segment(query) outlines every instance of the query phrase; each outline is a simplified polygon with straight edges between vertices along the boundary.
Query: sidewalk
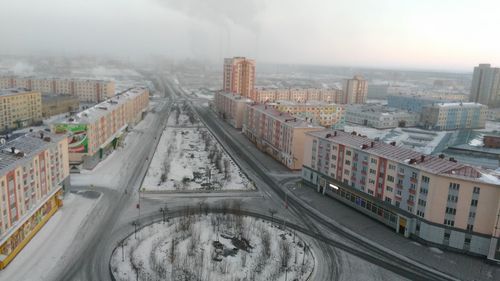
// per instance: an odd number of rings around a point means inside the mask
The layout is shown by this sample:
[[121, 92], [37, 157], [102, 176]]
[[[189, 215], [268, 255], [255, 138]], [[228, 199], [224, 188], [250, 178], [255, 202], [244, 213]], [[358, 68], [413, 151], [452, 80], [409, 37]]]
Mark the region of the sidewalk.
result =
[[292, 184], [288, 189], [294, 194], [310, 204], [310, 206], [338, 222], [338, 223], [375, 242], [389, 249], [425, 265], [435, 268], [451, 275], [456, 276], [464, 280], [499, 280], [500, 276], [500, 267], [486, 263], [485, 259], [478, 258], [457, 253], [438, 249], [420, 244], [410, 239], [405, 238], [397, 233], [393, 230], [332, 198], [322, 195], [309, 187], [296, 187]]

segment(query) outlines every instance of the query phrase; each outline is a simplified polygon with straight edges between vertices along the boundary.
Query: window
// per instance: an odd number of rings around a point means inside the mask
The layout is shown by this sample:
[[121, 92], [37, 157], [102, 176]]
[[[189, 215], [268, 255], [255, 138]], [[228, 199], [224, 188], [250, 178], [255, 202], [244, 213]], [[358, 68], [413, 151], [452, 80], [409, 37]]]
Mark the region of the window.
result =
[[429, 177], [425, 176], [422, 176], [422, 182], [427, 183], [429, 183]]
[[475, 194], [479, 194], [480, 192], [480, 188], [478, 187], [474, 187], [473, 190], [474, 195]]
[[428, 192], [428, 190], [424, 188], [421, 188], [420, 191], [421, 194], [427, 194]]
[[413, 172], [412, 171], [412, 176], [411, 177], [415, 179], [417, 178], [417, 173]]
[[350, 156], [351, 155], [351, 151], [350, 150], [346, 150], [346, 155]]
[[394, 177], [389, 175], [387, 177], [387, 181], [390, 182], [394, 182]]
[[373, 158], [371, 158], [371, 163], [373, 164], [377, 164], [377, 159]]
[[370, 171], [370, 174], [376, 174], [376, 171], [374, 169], [370, 169], [369, 173]]
[[389, 186], [386, 186], [386, 190], [389, 192], [392, 192], [393, 190], [393, 188]]
[[[457, 196], [449, 195], [448, 196], [448, 202], [450, 202], [454, 203], [458, 202], [458, 198]], [[476, 206], [477, 206], [477, 200], [471, 200], [474, 201], [476, 201], [476, 205], [473, 205], [472, 204], [472, 202], [471, 203], [472, 206]]]
[[466, 226], [467, 231], [473, 231], [473, 225], [471, 224], [467, 224], [467, 228]]
[[418, 199], [418, 205], [423, 206], [425, 207], [426, 205], [426, 201], [421, 199]]
[[425, 213], [421, 211], [417, 210], [417, 215], [421, 217], [425, 217]]
[[399, 173], [404, 174], [404, 168], [400, 168], [399, 171]]
[[[450, 220], [446, 219], [444, 220], [444, 224], [450, 226], [454, 226], [454, 220]], [[448, 233], [448, 237], [449, 239], [449, 235]], [[446, 236], [446, 233], [445, 234]]]
[[448, 214], [455, 215], [456, 213], [456, 208], [452, 208], [446, 207], [445, 213]]
[[471, 206], [477, 206], [478, 204], [478, 200], [474, 199], [472, 199], [471, 202]]
[[449, 188], [451, 190], [456, 190], [458, 191], [460, 187], [460, 184], [454, 183], [450, 183]]
[[348, 160], [346, 160], [345, 163], [347, 165], [351, 165], [351, 162]]
[[391, 204], [392, 200], [391, 198], [387, 197], [385, 197], [385, 201], [390, 204]]
[[396, 168], [396, 166], [392, 164], [389, 164], [388, 168], [390, 169], [388, 170], [395, 170]]

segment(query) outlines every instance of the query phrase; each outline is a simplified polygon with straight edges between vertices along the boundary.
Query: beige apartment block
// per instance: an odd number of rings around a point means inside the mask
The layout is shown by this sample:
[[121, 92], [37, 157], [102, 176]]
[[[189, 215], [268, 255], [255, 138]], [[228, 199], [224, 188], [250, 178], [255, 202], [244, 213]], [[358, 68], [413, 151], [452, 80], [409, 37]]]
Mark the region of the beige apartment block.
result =
[[480, 129], [484, 128], [487, 117], [488, 107], [482, 104], [469, 102], [469, 103], [456, 102], [454, 103], [438, 103], [427, 105], [422, 108], [421, 122], [424, 127], [429, 129], [442, 130], [473, 129]]
[[344, 125], [345, 117], [345, 113], [344, 108], [340, 105], [333, 103], [324, 102], [316, 100], [301, 102], [297, 102], [285, 100], [280, 100], [268, 105], [274, 106], [278, 111], [288, 113], [294, 116], [305, 119], [306, 121], [313, 120], [314, 123], [324, 127], [341, 127]]
[[255, 80], [255, 60], [243, 57], [236, 57], [232, 58], [228, 58], [224, 59], [223, 80], [223, 91], [231, 93], [238, 94], [244, 97], [250, 97], [251, 94], [254, 88]]
[[256, 89], [252, 92], [251, 99], [257, 102], [261, 103], [270, 102], [274, 102], [280, 100], [286, 100], [298, 102], [314, 101], [318, 101], [341, 104], [341, 99], [342, 95], [340, 90], [334, 89], [325, 89], [309, 88], [307, 89]]
[[233, 126], [234, 128], [241, 129], [243, 125], [244, 115], [246, 108], [246, 104], [253, 103], [253, 101], [240, 95], [230, 93], [218, 92], [214, 96], [214, 101], [215, 109], [219, 116], [224, 120]]
[[42, 120], [42, 111], [41, 96], [40, 92], [36, 91], [27, 90], [23, 88], [12, 88], [8, 89], [0, 90], [0, 131], [8, 129], [14, 129], [29, 126]]
[[297, 170], [302, 167], [304, 141], [306, 132], [324, 129], [323, 127], [314, 125], [299, 118], [293, 116], [287, 113], [280, 112], [270, 106], [259, 104], [247, 104], [246, 107], [244, 121], [242, 131], [259, 149], [265, 152], [290, 169]]
[[42, 94], [42, 117], [47, 118], [56, 115], [64, 113], [76, 112], [79, 111], [79, 107], [80, 103], [77, 97], [70, 95], [52, 95]]
[[51, 125], [52, 131], [58, 134], [68, 134], [70, 139], [69, 144], [69, 151], [70, 163], [75, 164], [81, 163], [87, 158], [95, 157], [101, 159], [104, 152], [108, 149], [114, 149], [121, 140], [122, 133], [130, 126], [133, 126], [140, 121], [147, 110], [149, 105], [149, 91], [145, 88], [134, 88], [69, 117], [64, 117], [53, 121]]
[[0, 88], [7, 88], [20, 87], [44, 93], [57, 94], [67, 94], [75, 96], [82, 102], [94, 102], [94, 103], [103, 101], [114, 96], [115, 92], [115, 82], [111, 81], [87, 79], [67, 78], [47, 78], [27, 77], [5, 76], [0, 78]]
[[341, 102], [343, 104], [361, 104], [366, 103], [368, 91], [368, 82], [360, 76], [356, 75], [351, 79], [345, 79], [343, 84], [343, 88]]
[[497, 172], [461, 164], [452, 158], [447, 159], [444, 155], [427, 155], [408, 149], [395, 146], [395, 143], [388, 144], [361, 136], [355, 132], [347, 133], [341, 131], [325, 130], [307, 133], [304, 149], [303, 171], [302, 176], [305, 184], [312, 186], [322, 193], [333, 197], [387, 225], [407, 237], [411, 237], [430, 244], [500, 260], [500, 248], [498, 242], [497, 220], [500, 213], [500, 179]]
[[0, 146], [0, 214], [0, 269], [4, 269], [62, 205], [61, 197], [64, 189], [69, 186], [68, 144], [66, 136], [60, 136], [44, 131], [27, 134]]

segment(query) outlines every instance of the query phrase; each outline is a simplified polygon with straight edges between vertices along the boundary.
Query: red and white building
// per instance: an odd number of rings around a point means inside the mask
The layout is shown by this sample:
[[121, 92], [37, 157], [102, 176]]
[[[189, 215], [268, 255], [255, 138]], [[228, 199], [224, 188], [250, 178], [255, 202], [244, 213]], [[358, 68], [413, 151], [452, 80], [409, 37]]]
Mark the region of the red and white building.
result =
[[223, 91], [230, 93], [238, 94], [244, 97], [249, 97], [254, 89], [255, 79], [255, 60], [242, 57], [235, 57], [233, 58], [228, 58], [224, 59], [223, 80]]

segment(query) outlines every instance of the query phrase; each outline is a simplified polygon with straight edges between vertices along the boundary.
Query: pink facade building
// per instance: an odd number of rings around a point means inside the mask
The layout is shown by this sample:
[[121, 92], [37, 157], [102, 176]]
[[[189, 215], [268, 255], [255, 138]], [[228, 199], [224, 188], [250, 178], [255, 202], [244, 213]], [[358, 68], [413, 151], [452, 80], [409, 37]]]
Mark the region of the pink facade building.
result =
[[261, 103], [268, 102], [272, 102], [280, 100], [286, 100], [298, 102], [313, 101], [320, 101], [334, 103], [341, 103], [342, 94], [340, 90], [334, 89], [323, 89], [311, 88], [309, 89], [256, 89], [252, 92], [251, 99], [257, 102]]
[[219, 116], [234, 127], [238, 129], [242, 129], [244, 119], [244, 115], [246, 108], [246, 104], [253, 103], [253, 101], [240, 95], [235, 95], [231, 93], [217, 92], [214, 96], [214, 101], [215, 109]]
[[259, 149], [267, 153], [275, 159], [290, 169], [295, 170], [301, 169], [303, 158], [305, 135], [306, 132], [324, 129], [322, 127], [313, 125], [310, 123], [286, 113], [281, 112], [269, 106], [261, 104], [247, 104], [246, 107], [242, 131]]
[[305, 143], [302, 175], [304, 183], [314, 186], [319, 192], [329, 195], [378, 220], [404, 235], [430, 244], [465, 252], [486, 256], [491, 259], [500, 260], [498, 217], [500, 213], [500, 178], [495, 172], [461, 164], [452, 158], [446, 159], [444, 155], [436, 156], [422, 154], [418, 152], [382, 142], [369, 139], [356, 134], [329, 130], [308, 132]]
[[368, 85], [367, 81], [357, 74], [353, 79], [345, 79], [343, 84], [342, 97], [340, 103], [345, 104], [362, 104], [366, 103], [368, 91]]
[[232, 58], [228, 58], [224, 59], [223, 82], [223, 91], [231, 93], [238, 94], [244, 97], [250, 97], [251, 94], [254, 88], [255, 78], [255, 60], [243, 57], [236, 57]]

